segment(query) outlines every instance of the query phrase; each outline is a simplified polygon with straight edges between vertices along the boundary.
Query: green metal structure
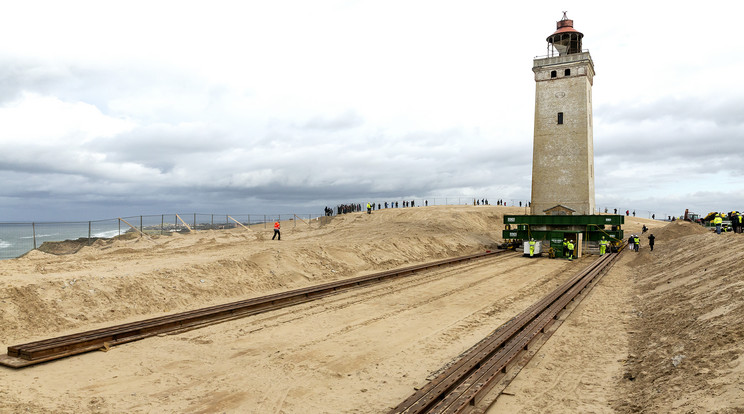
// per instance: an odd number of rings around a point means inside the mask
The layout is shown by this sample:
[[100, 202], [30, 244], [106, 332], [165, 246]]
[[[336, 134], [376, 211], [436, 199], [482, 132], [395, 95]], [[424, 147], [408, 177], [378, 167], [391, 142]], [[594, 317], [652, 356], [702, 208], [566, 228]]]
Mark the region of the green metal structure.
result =
[[624, 223], [624, 216], [620, 215], [504, 215], [505, 228], [502, 234], [503, 239], [508, 242], [513, 241], [533, 239], [543, 241], [547, 241], [558, 257], [563, 256], [563, 239], [577, 241], [577, 234], [583, 234], [584, 243], [597, 244], [603, 237], [613, 243], [621, 244], [624, 234], [621, 227]]

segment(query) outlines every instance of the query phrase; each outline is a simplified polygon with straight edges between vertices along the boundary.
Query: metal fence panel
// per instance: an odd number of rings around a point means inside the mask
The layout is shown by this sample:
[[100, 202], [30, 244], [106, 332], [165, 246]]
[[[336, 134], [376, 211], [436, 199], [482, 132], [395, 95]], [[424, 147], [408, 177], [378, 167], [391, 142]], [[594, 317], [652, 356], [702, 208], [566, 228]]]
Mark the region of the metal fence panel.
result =
[[34, 242], [33, 237], [34, 233], [32, 223], [0, 223], [0, 259], [14, 258], [26, 253], [34, 248]]
[[[160, 235], [178, 232], [231, 229], [241, 225], [257, 230], [263, 229], [272, 230], [274, 221], [280, 221], [283, 228], [294, 228], [300, 226], [324, 225], [329, 219], [323, 214], [296, 214], [292, 213], [274, 214], [224, 214], [202, 213], [172, 213], [168, 214], [134, 216], [92, 221], [68, 222], [0, 223], [0, 259], [16, 258], [40, 246], [45, 242], [86, 239], [90, 242], [99, 238], [111, 238], [128, 233], [143, 233], [151, 235]], [[404, 203], [418, 207], [439, 205], [470, 204], [480, 198], [455, 196], [457, 197], [442, 197], [398, 199], [392, 198], [381, 201], [375, 201], [375, 209], [382, 208], [388, 203], [388, 208], [403, 208]], [[339, 212], [339, 206], [328, 206], [334, 216]], [[364, 212], [367, 201], [358, 203]], [[492, 200], [489, 204], [496, 204]]]

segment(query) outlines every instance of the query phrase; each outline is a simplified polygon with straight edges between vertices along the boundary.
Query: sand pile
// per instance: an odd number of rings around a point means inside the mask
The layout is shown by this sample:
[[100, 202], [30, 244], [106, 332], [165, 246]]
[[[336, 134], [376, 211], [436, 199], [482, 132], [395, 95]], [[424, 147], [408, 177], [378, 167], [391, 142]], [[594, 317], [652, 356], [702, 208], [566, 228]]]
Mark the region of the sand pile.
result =
[[694, 235], [698, 235], [711, 233], [710, 229], [694, 223], [679, 220], [674, 222], [669, 223], [657, 231], [652, 231], [657, 238], [671, 241], [679, 238]]
[[[408, 265], [482, 251], [500, 242], [503, 214], [524, 214], [524, 209], [487, 206], [433, 206], [351, 214], [324, 221], [282, 223], [282, 242], [271, 241], [271, 226], [108, 241], [100, 240], [73, 253], [59, 256], [35, 250], [21, 259], [0, 261], [0, 347], [222, 303]], [[509, 407], [504, 412], [740, 412], [744, 404], [744, 364], [740, 363], [744, 348], [744, 282], [740, 268], [744, 260], [743, 235], [729, 233], [717, 235], [691, 223], [670, 223], [627, 217], [625, 231], [640, 234], [644, 223], [656, 237], [656, 251], [649, 252], [646, 234], [641, 236], [641, 252], [626, 252], [522, 373], [510, 388], [510, 398], [499, 402]], [[430, 301], [422, 290], [388, 304], [380, 287], [382, 312], [393, 320], [365, 338], [360, 327], [377, 325], [377, 313], [362, 305], [356, 314], [344, 306], [330, 319], [320, 304], [307, 307], [309, 325], [301, 326], [292, 312], [280, 317], [230, 326], [217, 325], [187, 334], [150, 340], [127, 347], [126, 351], [93, 354], [23, 371], [0, 371], [0, 379], [11, 388], [0, 389], [0, 409], [26, 407], [38, 411], [78, 412], [88, 404], [88, 411], [118, 412], [191, 411], [202, 405], [205, 412], [246, 412], [276, 412], [315, 396], [320, 408], [329, 396], [318, 391], [340, 386], [351, 387], [339, 406], [379, 407], [398, 402], [385, 400], [391, 386], [408, 384], [442, 365], [419, 368], [440, 350], [473, 345], [462, 338], [484, 327], [475, 322], [491, 318], [493, 304], [478, 304], [470, 317], [441, 326], [441, 317], [431, 324], [447, 339], [432, 350], [403, 352], [416, 341], [397, 336], [374, 343], [410, 320], [388, 311]], [[533, 277], [520, 295], [537, 294], [535, 286], [553, 289], [555, 272], [581, 263], [516, 257], [505, 271], [516, 279], [507, 284], [488, 283], [467, 306], [505, 294], [498, 304], [515, 301], [510, 287]], [[296, 388], [283, 389], [276, 378], [287, 373], [300, 374]], [[453, 293], [457, 277], [441, 279], [447, 293]], [[332, 331], [307, 341], [323, 325]], [[429, 313], [411, 311], [410, 317], [423, 318]], [[330, 350], [319, 347], [330, 341], [338, 346]], [[462, 310], [461, 306], [447, 310], [448, 317]], [[253, 404], [265, 395], [265, 405]], [[245, 332], [235, 326], [254, 326]], [[148, 361], [138, 366], [130, 360]], [[348, 327], [338, 320], [348, 318]]]
[[338, 216], [324, 220], [282, 222], [282, 242], [271, 240], [272, 226], [256, 225], [251, 229], [213, 230], [146, 238], [124, 236], [115, 240], [98, 240], [90, 246], [76, 247], [76, 253], [61, 256], [34, 251], [19, 259], [0, 261], [0, 347], [51, 336], [193, 309], [407, 265], [473, 253], [492, 247], [499, 241], [503, 225], [502, 214], [523, 213], [523, 209], [488, 206], [433, 206], [424, 208], [392, 209], [377, 211], [370, 215], [359, 213]]
[[614, 405], [621, 412], [741, 412], [744, 405], [744, 360], [744, 326], [741, 322], [744, 318], [744, 278], [741, 273], [744, 260], [743, 235], [728, 233], [717, 235], [698, 225], [684, 222], [675, 222], [653, 233], [656, 237], [655, 251], [650, 253], [644, 236], [640, 253], [630, 261], [636, 293], [632, 306], [635, 316], [631, 325], [630, 349], [621, 389], [627, 394]]

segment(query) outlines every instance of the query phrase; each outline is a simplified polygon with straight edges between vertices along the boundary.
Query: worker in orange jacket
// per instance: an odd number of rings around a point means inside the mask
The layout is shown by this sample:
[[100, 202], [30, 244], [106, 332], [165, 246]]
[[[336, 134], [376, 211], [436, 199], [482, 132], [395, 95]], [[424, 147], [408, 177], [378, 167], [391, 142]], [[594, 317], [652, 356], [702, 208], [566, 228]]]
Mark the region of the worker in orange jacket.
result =
[[280, 229], [280, 225], [279, 221], [278, 221], [274, 223], [274, 234], [272, 238], [273, 241], [278, 235], [278, 240], [281, 240]]

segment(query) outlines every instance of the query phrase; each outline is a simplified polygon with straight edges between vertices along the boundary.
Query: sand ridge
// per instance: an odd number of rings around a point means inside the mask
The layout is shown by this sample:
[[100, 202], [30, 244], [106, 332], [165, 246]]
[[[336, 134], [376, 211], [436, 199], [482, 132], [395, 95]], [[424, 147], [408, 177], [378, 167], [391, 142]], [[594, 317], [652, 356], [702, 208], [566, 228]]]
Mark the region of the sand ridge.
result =
[[[384, 287], [257, 318], [244, 319], [172, 336], [159, 337], [24, 370], [0, 369], [0, 412], [379, 412], [400, 402], [412, 389], [499, 324], [548, 291], [583, 264], [579, 262], [513, 257], [462, 276], [448, 274], [399, 284], [395, 293]], [[0, 347], [8, 345], [217, 304], [408, 265], [482, 251], [500, 242], [503, 214], [523, 214], [525, 209], [489, 206], [435, 206], [349, 214], [322, 223], [284, 222], [282, 242], [271, 242], [271, 228], [237, 229], [97, 242], [70, 255], [56, 256], [36, 251], [18, 260], [0, 261]], [[717, 235], [691, 223], [670, 223], [627, 217], [625, 232], [640, 234], [644, 223], [658, 239], [652, 253], [643, 234], [640, 253], [626, 252], [514, 382], [489, 412], [742, 412], [742, 316], [742, 234]]]
[[[109, 241], [100, 240], [70, 255], [55, 255], [34, 251], [19, 259], [0, 261], [0, 296], [3, 328], [0, 332], [0, 345], [40, 339], [49, 335], [77, 330], [92, 323], [126, 322], [147, 316], [177, 312], [339, 279], [356, 275], [481, 251], [488, 246], [493, 247], [500, 236], [502, 214], [513, 210], [488, 206], [443, 206], [436, 207], [382, 210], [370, 215], [355, 213], [309, 223], [289, 221], [283, 222], [281, 242], [270, 240], [271, 226], [252, 226], [250, 231], [241, 228], [142, 238], [128, 236]], [[445, 227], [448, 237], [440, 237]]]

